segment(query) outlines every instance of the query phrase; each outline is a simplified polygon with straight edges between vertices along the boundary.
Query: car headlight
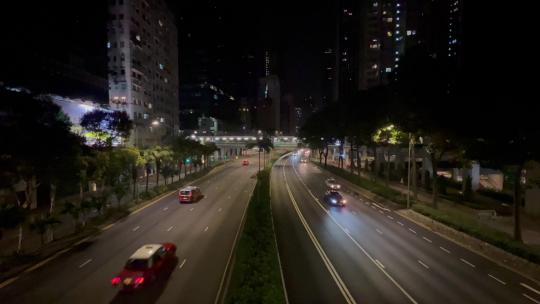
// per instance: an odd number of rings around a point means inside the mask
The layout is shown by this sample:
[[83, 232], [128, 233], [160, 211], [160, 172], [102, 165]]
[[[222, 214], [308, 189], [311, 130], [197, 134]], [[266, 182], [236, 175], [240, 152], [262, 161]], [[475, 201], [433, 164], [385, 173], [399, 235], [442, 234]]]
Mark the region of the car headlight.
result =
[[336, 185], [336, 188], [339, 189], [342, 187], [340, 185]]
[[331, 201], [333, 204], [337, 203], [336, 199], [331, 199]]
[[342, 202], [342, 204], [346, 204], [348, 202], [344, 199], [340, 202]]

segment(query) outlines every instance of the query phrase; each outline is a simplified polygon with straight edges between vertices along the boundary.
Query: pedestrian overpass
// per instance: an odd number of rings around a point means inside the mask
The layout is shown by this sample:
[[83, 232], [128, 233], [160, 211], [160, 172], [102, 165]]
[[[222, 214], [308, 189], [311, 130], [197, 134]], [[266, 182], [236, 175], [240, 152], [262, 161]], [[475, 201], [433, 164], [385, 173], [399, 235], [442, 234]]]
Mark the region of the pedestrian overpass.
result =
[[[247, 149], [246, 146], [250, 144], [256, 144], [258, 140], [262, 140], [263, 136], [243, 135], [223, 135], [213, 136], [192, 134], [190, 138], [203, 144], [208, 143], [215, 143], [220, 150], [219, 153], [223, 156], [234, 156], [243, 155]], [[282, 135], [278, 136], [270, 136], [270, 139], [273, 144], [275, 149], [293, 149], [298, 146], [299, 140], [296, 136], [291, 136]]]

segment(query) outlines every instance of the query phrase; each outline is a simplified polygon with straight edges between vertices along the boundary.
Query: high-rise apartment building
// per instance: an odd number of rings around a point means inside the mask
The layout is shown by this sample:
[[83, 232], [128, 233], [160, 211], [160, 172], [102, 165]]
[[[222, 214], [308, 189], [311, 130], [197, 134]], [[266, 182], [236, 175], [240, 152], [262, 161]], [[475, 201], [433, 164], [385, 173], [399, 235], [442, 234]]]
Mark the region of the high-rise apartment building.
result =
[[177, 31], [173, 14], [167, 7], [164, 0], [109, 0], [108, 40], [107, 45], [108, 50], [109, 82], [109, 102], [113, 110], [125, 110], [134, 121], [134, 129], [129, 143], [141, 147], [160, 143], [165, 137], [177, 135], [179, 128], [178, 118], [179, 114], [178, 91], [178, 62]]

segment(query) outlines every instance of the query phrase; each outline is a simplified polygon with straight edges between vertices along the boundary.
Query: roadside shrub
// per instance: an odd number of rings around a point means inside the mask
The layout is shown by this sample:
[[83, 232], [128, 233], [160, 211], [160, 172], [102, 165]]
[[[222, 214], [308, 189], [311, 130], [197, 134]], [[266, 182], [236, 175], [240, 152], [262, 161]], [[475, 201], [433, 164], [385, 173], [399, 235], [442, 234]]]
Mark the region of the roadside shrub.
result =
[[479, 194], [499, 201], [508, 204], [513, 204], [513, 195], [506, 192], [499, 192], [494, 190], [488, 189], [480, 189], [476, 191]]
[[511, 236], [505, 233], [488, 227], [482, 226], [473, 218], [465, 216], [456, 212], [452, 212], [448, 210], [443, 211], [435, 209], [425, 205], [415, 205], [412, 209], [439, 222], [484, 241], [527, 260], [536, 263], [540, 263], [540, 252], [519, 242], [512, 239]]
[[147, 191], [142, 193], [140, 196], [141, 199], [146, 200], [150, 199], [156, 196], [156, 194], [153, 190], [149, 190]]

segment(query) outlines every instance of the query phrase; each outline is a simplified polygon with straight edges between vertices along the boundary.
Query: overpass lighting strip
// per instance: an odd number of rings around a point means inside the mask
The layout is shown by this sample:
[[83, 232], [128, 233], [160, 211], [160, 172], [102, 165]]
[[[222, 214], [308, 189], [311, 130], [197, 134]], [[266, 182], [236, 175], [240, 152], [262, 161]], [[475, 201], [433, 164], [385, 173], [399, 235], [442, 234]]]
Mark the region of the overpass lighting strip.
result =
[[372, 256], [358, 243], [342, 225], [337, 222], [337, 221], [319, 201], [312, 193], [299, 175], [291, 160], [291, 165], [295, 174], [299, 180], [317, 204], [330, 218], [349, 238], [371, 261], [382, 272], [410, 301], [411, 303], [418, 304], [418, 302], [394, 279], [384, 268], [380, 266]]
[[330, 260], [311, 229], [299, 208], [293, 196], [286, 178], [284, 168], [282, 168], [286, 187], [290, 198], [294, 208], [297, 214], [307, 233], [319, 254], [325, 265], [345, 299], [347, 303], [352, 304], [356, 304], [355, 300], [350, 293], [347, 287], [332, 264]]

